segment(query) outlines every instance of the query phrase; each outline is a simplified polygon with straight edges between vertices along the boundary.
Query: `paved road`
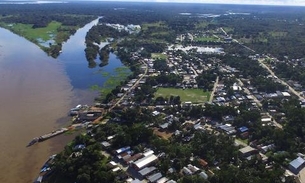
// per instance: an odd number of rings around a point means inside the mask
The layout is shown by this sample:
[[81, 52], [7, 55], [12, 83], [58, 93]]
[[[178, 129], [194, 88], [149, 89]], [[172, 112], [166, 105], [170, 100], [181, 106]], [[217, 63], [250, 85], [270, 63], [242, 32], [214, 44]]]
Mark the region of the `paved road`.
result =
[[211, 103], [213, 100], [216, 89], [219, 81], [219, 77], [218, 75], [214, 84], [213, 90], [210, 97], [209, 102]]
[[146, 62], [145, 61], [141, 61], [144, 65], [145, 63], [146, 68], [144, 74], [142, 74], [142, 76], [134, 83], [132, 87], [130, 87], [128, 91], [124, 93], [124, 94], [112, 107], [108, 110], [110, 111], [115, 107], [123, 100], [125, 96], [131, 92], [137, 85], [138, 87], [139, 82], [147, 75], [148, 70], [148, 66]]
[[198, 75], [197, 71], [193, 68], [193, 66], [190, 67], [191, 69], [194, 73], [195, 77], [199, 76]]
[[295, 95], [301, 100], [304, 100], [304, 97], [301, 96], [299, 92], [295, 91], [290, 85], [281, 79], [277, 77], [273, 71], [263, 62], [264, 60], [262, 59], [260, 59], [258, 60], [261, 65], [274, 77], [278, 78], [278, 79], [281, 83], [282, 84], [288, 87], [289, 91]]
[[139, 82], [147, 75], [148, 70], [148, 66], [146, 62], [145, 61], [141, 61], [143, 65], [144, 63], [146, 67], [144, 74], [134, 83], [132, 87], [130, 87], [128, 91], [127, 90], [121, 98], [120, 96], [120, 99], [108, 109], [109, 110], [104, 113], [106, 114], [104, 114], [100, 117], [96, 119], [93, 123], [100, 123], [100, 120], [109, 112], [115, 107], [120, 104], [120, 103], [124, 98], [127, 94], [129, 94], [137, 85], [138, 87]]
[[227, 36], [229, 35], [227, 33], [222, 27], [220, 28], [223, 33]]
[[[251, 52], [255, 52], [256, 51], [252, 49], [239, 42], [238, 40], [234, 39], [232, 39], [233, 41], [234, 42], [247, 49], [251, 51]], [[220, 27], [221, 31], [226, 35], [224, 36], [228, 36], [227, 32], [221, 27], [221, 29]]]
[[[260, 101], [245, 87], [244, 86], [243, 82], [239, 79], [237, 79], [239, 83], [239, 84], [243, 89], [247, 95], [250, 95], [253, 99], [253, 100], [257, 105], [258, 107], [262, 107], [262, 105]], [[273, 119], [272, 123], [278, 128], [282, 129], [283, 128], [282, 125], [275, 121], [271, 115], [267, 112], [266, 114], [269, 118]]]
[[254, 102], [259, 106], [257, 107], [262, 107], [262, 105], [260, 101], [245, 87], [244, 86], [243, 82], [239, 79], [237, 79], [239, 84], [244, 90], [246, 94], [251, 96], [252, 97]]

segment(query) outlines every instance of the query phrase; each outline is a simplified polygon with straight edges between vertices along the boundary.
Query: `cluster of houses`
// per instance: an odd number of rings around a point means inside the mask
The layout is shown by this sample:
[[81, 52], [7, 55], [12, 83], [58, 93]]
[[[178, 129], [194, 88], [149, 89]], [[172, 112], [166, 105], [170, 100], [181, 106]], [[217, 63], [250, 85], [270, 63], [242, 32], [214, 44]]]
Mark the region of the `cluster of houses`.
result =
[[113, 160], [107, 164], [112, 168], [111, 172], [120, 172], [126, 175], [124, 171], [120, 171], [123, 169], [128, 172], [128, 176], [125, 176], [126, 182], [131, 183], [139, 183], [143, 181], [153, 183], [175, 183], [177, 182], [166, 177], [158, 170], [157, 165], [159, 157], [163, 157], [164, 153], [155, 154], [154, 150], [147, 149], [143, 152], [139, 153], [135, 153], [130, 146], [123, 147], [116, 150], [109, 149], [110, 143], [105, 141], [100, 144], [104, 147], [106, 151], [111, 152]]
[[[274, 93], [258, 92], [256, 88], [249, 83], [249, 80], [242, 78], [237, 80], [233, 85], [228, 86], [222, 81], [232, 79], [236, 75], [240, 73], [238, 69], [222, 64], [220, 59], [215, 58], [211, 58], [204, 60], [200, 58], [195, 58], [188, 60], [183, 59], [180, 55], [176, 53], [179, 49], [187, 52], [192, 50], [201, 51], [196, 47], [189, 47], [185, 48], [177, 46], [170, 46], [168, 51], [162, 54], [166, 55], [166, 61], [170, 69], [169, 73], [172, 73], [182, 77], [183, 81], [173, 86], [169, 85], [167, 86], [182, 88], [200, 88], [196, 80], [199, 74], [217, 67], [218, 71], [222, 73], [222, 78], [216, 85], [212, 102], [215, 105], [236, 107], [245, 102], [251, 104], [249, 110], [253, 109], [257, 109], [261, 110], [263, 100], [281, 99], [285, 100], [291, 98], [291, 94], [288, 90], [282, 91], [277, 91]], [[114, 150], [109, 149], [111, 145], [112, 136], [105, 141], [101, 143], [105, 150], [112, 154], [113, 160], [109, 164], [112, 168], [112, 172], [119, 172], [125, 168], [129, 173], [126, 178], [126, 182], [133, 183], [142, 182], [143, 180], [154, 183], [175, 183], [176, 181], [169, 179], [158, 170], [158, 162], [162, 153], [156, 154], [153, 150], [148, 149], [140, 153], [136, 153], [129, 146]], [[148, 58], [141, 58], [140, 53], [136, 52], [132, 54], [131, 59], [135, 59], [140, 61], [143, 73], [136, 78], [129, 81], [121, 87], [121, 92], [117, 93], [117, 97], [122, 99], [120, 103], [121, 106], [131, 106], [135, 104], [132, 100], [134, 93], [133, 89], [140, 86], [145, 83], [148, 76], [160, 75], [160, 71], [154, 70], [154, 59]], [[233, 126], [231, 122], [234, 121], [234, 117], [227, 115], [220, 121], [214, 121], [206, 117], [187, 124], [197, 130], [211, 130], [245, 139], [249, 138], [249, 128], [246, 126]], [[258, 144], [252, 142], [239, 149], [240, 156], [245, 159], [250, 159], [255, 156], [260, 157], [263, 161], [267, 162], [267, 158], [266, 153], [275, 149], [275, 144]], [[268, 105], [264, 112], [261, 112], [261, 122], [265, 125], [270, 125], [280, 127], [279, 123], [285, 119], [285, 114], [277, 111], [276, 106]], [[101, 115], [102, 111], [87, 110], [80, 113], [78, 108], [70, 112], [79, 114], [77, 120], [82, 122], [87, 121], [92, 121]], [[192, 175], [197, 174], [206, 180], [209, 174], [202, 169], [189, 163], [188, 165], [182, 168], [181, 172], [185, 175]], [[305, 160], [301, 156], [290, 162], [288, 170], [294, 174], [297, 174], [303, 170], [305, 166]], [[172, 115], [166, 117], [165, 121], [157, 127], [165, 132], [169, 126], [179, 120], [176, 116]], [[202, 52], [206, 53], [223, 54], [223, 50], [218, 48], [204, 48]], [[123, 30], [133, 30], [138, 28], [137, 26], [127, 27], [119, 25], [108, 25]], [[157, 106], [154, 106], [156, 110], [151, 115], [156, 116], [161, 114], [162, 108], [159, 110]], [[189, 142], [194, 136], [190, 135], [183, 138], [183, 142]], [[291, 86], [302, 88], [297, 82], [290, 81]], [[254, 55], [250, 57], [255, 60], [262, 57], [259, 55]], [[193, 35], [184, 35], [183, 39], [187, 38], [192, 39]], [[275, 82], [279, 82], [278, 78], [269, 76]], [[201, 163], [205, 166], [208, 163], [201, 159]], [[269, 164], [266, 164], [266, 169], [273, 166]], [[233, 40], [228, 37], [225, 40], [229, 42]], [[179, 135], [180, 131], [176, 131], [173, 135]], [[186, 106], [192, 106], [192, 103], [185, 103]], [[110, 106], [114, 103], [104, 104]], [[301, 101], [304, 107], [305, 101]]]

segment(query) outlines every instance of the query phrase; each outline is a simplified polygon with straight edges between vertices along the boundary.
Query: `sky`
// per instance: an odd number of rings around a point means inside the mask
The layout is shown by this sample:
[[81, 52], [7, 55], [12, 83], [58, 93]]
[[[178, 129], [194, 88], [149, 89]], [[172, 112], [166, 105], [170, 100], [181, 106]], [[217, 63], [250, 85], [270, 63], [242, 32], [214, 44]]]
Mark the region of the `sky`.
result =
[[305, 6], [305, 0], [105, 0], [108, 1], [125, 1], [148, 2], [170, 2], [189, 3], [206, 3], [219, 4], [246, 4], [265, 5], [286, 5], [301, 6]]
[[[112, 1], [131, 2], [169, 2], [188, 3], [202, 3], [221, 4], [245, 4], [264, 5], [276, 5], [301, 6], [305, 6], [305, 0], [87, 0], [90, 1]], [[44, 2], [51, 1], [49, 2], [64, 1], [88, 1], [86, 0], [1, 0], [4, 1], [34, 1]]]

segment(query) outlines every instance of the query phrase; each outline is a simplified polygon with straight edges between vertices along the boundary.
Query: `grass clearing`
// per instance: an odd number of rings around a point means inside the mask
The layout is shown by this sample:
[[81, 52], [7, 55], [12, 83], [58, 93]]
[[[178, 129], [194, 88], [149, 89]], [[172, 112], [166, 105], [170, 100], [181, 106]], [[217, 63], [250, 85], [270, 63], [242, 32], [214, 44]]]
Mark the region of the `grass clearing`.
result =
[[269, 36], [270, 35], [273, 37], [283, 37], [287, 36], [288, 33], [286, 32], [276, 31], [273, 31], [269, 32]]
[[208, 27], [209, 23], [209, 22], [204, 21], [202, 22], [201, 22], [197, 24], [196, 25], [196, 29], [204, 29]]
[[203, 90], [199, 89], [189, 89], [171, 88], [158, 88], [157, 92], [155, 94], [155, 98], [160, 97], [158, 96], [167, 97], [169, 98], [172, 94], [172, 96], [180, 96], [181, 103], [182, 102], [187, 102], [189, 101], [193, 103], [203, 103], [208, 101], [210, 97], [211, 93], [209, 92], [203, 92]]
[[34, 25], [30, 24], [13, 23], [7, 24], [1, 22], [0, 25], [1, 26], [21, 36], [25, 37], [25, 38], [41, 47], [48, 47], [48, 45], [44, 44], [44, 42], [53, 41], [55, 42], [53, 43], [61, 43], [65, 41], [69, 38], [70, 34], [70, 30], [77, 29], [77, 27], [69, 26], [62, 26], [62, 23], [54, 21], [53, 21], [48, 24], [48, 26], [40, 28], [35, 28], [31, 27]]
[[160, 53], [152, 53], [151, 56], [153, 59], [162, 59], [163, 60], [167, 59], [167, 55]]
[[246, 144], [249, 144], [249, 140], [248, 139], [244, 139], [238, 138], [236, 139]]
[[194, 39], [195, 41], [208, 42], [214, 42], [221, 41], [219, 39], [213, 36], [204, 36], [202, 37], [197, 37]]
[[55, 38], [53, 37], [57, 34], [57, 30], [61, 25], [61, 23], [53, 21], [49, 23], [47, 27], [39, 28], [32, 28], [33, 25], [31, 24], [22, 24], [20, 23], [7, 25], [8, 28], [31, 40], [36, 40], [39, 38], [45, 41], [49, 40]]

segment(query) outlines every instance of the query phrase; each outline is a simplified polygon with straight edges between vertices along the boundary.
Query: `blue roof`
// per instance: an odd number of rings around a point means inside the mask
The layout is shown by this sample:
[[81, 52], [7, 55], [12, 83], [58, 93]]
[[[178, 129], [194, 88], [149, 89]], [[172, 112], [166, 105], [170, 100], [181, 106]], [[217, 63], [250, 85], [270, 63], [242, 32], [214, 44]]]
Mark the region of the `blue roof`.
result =
[[291, 162], [290, 161], [290, 165], [294, 168], [297, 169], [305, 163], [305, 160], [303, 158], [299, 157], [297, 158]]
[[244, 132], [245, 132], [249, 130], [247, 127], [243, 126], [244, 127], [241, 127], [240, 126], [239, 131], [243, 133]]
[[85, 145], [83, 144], [78, 144], [80, 145], [76, 145], [74, 148], [74, 150], [78, 150], [86, 148], [85, 147]]

